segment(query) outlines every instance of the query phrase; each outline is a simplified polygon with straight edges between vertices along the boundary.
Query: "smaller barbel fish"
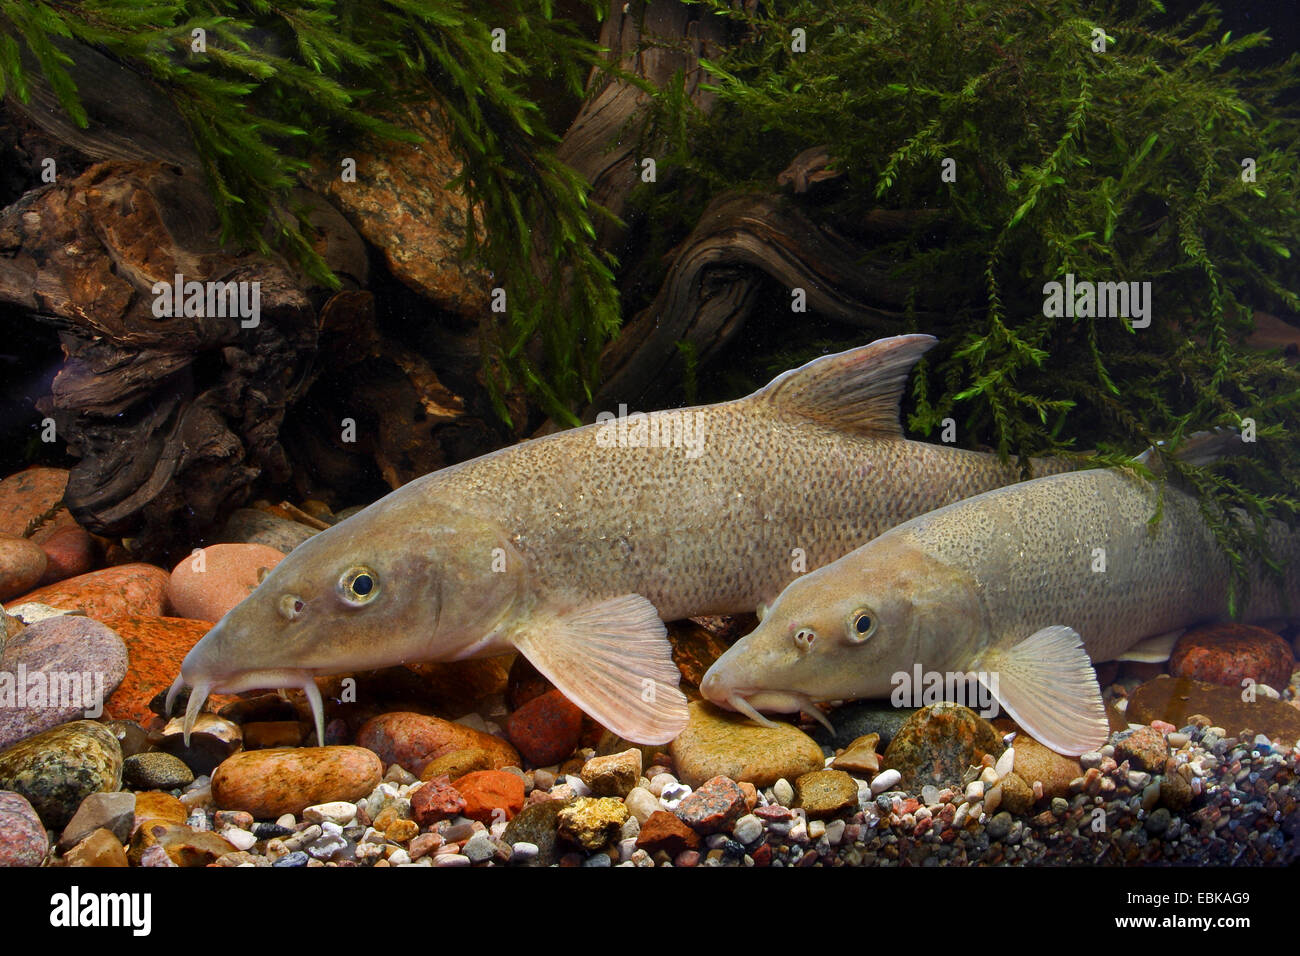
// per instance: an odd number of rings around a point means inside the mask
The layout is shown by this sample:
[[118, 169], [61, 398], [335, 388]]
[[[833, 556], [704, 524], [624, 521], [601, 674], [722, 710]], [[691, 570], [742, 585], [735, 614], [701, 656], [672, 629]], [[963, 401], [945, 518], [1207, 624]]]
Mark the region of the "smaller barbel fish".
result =
[[[1228, 614], [1228, 564], [1192, 496], [1167, 486], [1162, 515], [1154, 530], [1149, 524], [1160, 492], [1154, 484], [1124, 470], [1093, 470], [1045, 477], [980, 494], [907, 521], [839, 559], [792, 582], [765, 613], [758, 628], [729, 649], [707, 672], [700, 689], [710, 701], [771, 725], [758, 711], [809, 713], [828, 724], [815, 702], [889, 697], [898, 677], [921, 671], [977, 677], [1021, 728], [1055, 751], [1074, 756], [1103, 746], [1110, 732], [1092, 662], [1124, 658], [1161, 661], [1183, 629]], [[1277, 522], [1270, 529], [1270, 548], [1287, 566], [1284, 584], [1262, 571], [1254, 579], [1246, 620], [1276, 619], [1300, 607], [1300, 537]]]

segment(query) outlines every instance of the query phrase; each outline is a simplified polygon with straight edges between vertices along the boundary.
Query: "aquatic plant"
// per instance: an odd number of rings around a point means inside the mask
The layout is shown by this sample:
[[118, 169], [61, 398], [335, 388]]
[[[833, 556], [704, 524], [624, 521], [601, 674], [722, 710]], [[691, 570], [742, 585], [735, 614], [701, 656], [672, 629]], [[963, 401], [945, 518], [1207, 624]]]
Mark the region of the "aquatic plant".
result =
[[[1300, 373], [1282, 357], [1245, 346], [1254, 308], [1293, 315], [1300, 310], [1293, 245], [1300, 232], [1300, 152], [1295, 109], [1300, 54], [1274, 65], [1245, 68], [1241, 57], [1269, 42], [1263, 33], [1227, 35], [1210, 4], [1173, 23], [1158, 2], [1081, 4], [1072, 0], [852, 0], [834, 5], [805, 0], [738, 9], [722, 0], [700, 0], [744, 25], [746, 39], [708, 63], [719, 102], [707, 116], [676, 90], [661, 97], [648, 135], [660, 158], [662, 186], [639, 196], [652, 240], [672, 242], [713, 196], [726, 189], [768, 189], [792, 156], [825, 143], [842, 178], [806, 200], [820, 216], [849, 228], [874, 209], [933, 210], [907, 237], [872, 251], [896, 262], [893, 277], [907, 285], [912, 308], [944, 342], [915, 381], [910, 426], [928, 436], [952, 418], [961, 442], [1018, 454], [1082, 454], [1090, 464], [1114, 464], [1162, 438], [1173, 448], [1191, 431], [1221, 425], [1240, 427], [1257, 439], [1246, 456], [1201, 469], [1170, 458], [1167, 469], [1200, 491], [1208, 519], [1228, 551], [1241, 587], [1265, 517], [1294, 518], [1300, 511]], [[1154, 307], [1148, 326], [1118, 318], [1048, 314], [1045, 285], [1069, 274], [1083, 280], [1150, 282]]]
[[[460, 181], [483, 228], [467, 228], [467, 248], [511, 294], [505, 320], [487, 335], [490, 388], [500, 413], [508, 420], [501, 394], [521, 382], [550, 414], [572, 420], [571, 407], [587, 397], [600, 347], [617, 330], [620, 310], [610, 262], [589, 240], [594, 234], [585, 181], [556, 158], [551, 146], [557, 139], [524, 86], [544, 81], [578, 96], [591, 65], [605, 66], [597, 46], [553, 10], [551, 1], [501, 0], [489, 15], [460, 0], [284, 0], [183, 0], [140, 4], [136, 0], [14, 1], [0, 4], [0, 93], [30, 99], [28, 70], [39, 68], [69, 116], [84, 128], [89, 120], [70, 71], [80, 44], [94, 45], [147, 76], [168, 94], [189, 126], [221, 219], [224, 238], [264, 252], [276, 247], [294, 257], [320, 282], [338, 285], [289, 207], [288, 196], [313, 156], [333, 154], [332, 145], [364, 132], [392, 141], [418, 142], [418, 136], [400, 125], [400, 104], [433, 97], [442, 108], [464, 168]], [[541, 342], [545, 376], [524, 348], [536, 338]], [[564, 296], [545, 289], [546, 274], [565, 277]]]

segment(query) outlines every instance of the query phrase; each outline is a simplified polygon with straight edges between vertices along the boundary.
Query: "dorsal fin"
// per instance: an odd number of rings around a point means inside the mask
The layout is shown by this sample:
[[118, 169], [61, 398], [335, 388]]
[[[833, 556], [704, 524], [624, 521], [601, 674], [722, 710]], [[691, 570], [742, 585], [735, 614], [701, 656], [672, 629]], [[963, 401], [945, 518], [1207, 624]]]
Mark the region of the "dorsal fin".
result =
[[785, 411], [843, 431], [878, 437], [902, 437], [899, 415], [900, 399], [911, 369], [923, 354], [936, 343], [935, 337], [925, 334], [907, 334], [877, 340], [865, 346], [818, 358], [800, 367], [783, 373], [751, 397], [778, 407]]

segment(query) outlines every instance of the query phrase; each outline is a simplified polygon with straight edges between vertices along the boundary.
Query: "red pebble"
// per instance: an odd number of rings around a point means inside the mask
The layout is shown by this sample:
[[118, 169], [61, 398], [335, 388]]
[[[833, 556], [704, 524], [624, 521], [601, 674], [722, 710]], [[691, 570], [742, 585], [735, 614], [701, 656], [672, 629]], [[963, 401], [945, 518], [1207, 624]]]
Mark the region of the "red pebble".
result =
[[1178, 641], [1169, 660], [1169, 673], [1175, 677], [1187, 677], [1225, 686], [1240, 687], [1242, 679], [1247, 677], [1279, 690], [1286, 687], [1295, 662], [1290, 647], [1280, 636], [1262, 628], [1229, 622], [1201, 627], [1187, 632]]
[[577, 748], [583, 726], [583, 712], [573, 704], [558, 690], [552, 690], [529, 701], [510, 715], [505, 726], [507, 736], [523, 756], [535, 766], [547, 766], [561, 762]]
[[449, 778], [444, 775], [428, 782], [413, 792], [410, 799], [412, 818], [422, 826], [427, 826], [444, 819], [449, 819], [461, 814], [466, 806], [466, 802], [457, 790], [450, 785]]
[[525, 797], [523, 780], [517, 775], [505, 771], [490, 770], [473, 772], [456, 780], [453, 785], [466, 802], [462, 815], [489, 825], [499, 819], [511, 820], [523, 807]]

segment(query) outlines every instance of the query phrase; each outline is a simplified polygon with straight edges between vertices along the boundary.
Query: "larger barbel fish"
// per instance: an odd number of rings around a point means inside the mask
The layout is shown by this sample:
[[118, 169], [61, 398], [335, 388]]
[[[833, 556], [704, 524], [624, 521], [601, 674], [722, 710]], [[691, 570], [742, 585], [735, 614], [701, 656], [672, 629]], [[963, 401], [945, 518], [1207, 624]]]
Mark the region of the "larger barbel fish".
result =
[[908, 517], [1020, 478], [1019, 468], [994, 456], [903, 439], [897, 404], [913, 364], [936, 340], [911, 333], [817, 359], [737, 401], [611, 419], [519, 444], [418, 478], [294, 549], [187, 654], [168, 701], [186, 684], [193, 688], [186, 712], [187, 735], [208, 694], [262, 688], [302, 688], [311, 702], [321, 742], [323, 706], [313, 678], [416, 661], [447, 661], [519, 651], [581, 709], [624, 738], [650, 744], [667, 742], [684, 728], [687, 710], [662, 621], [693, 615], [750, 611], [779, 593], [800, 571], [826, 563]]
[[[1182, 629], [1228, 615], [1229, 565], [1193, 496], [1167, 485], [1160, 519], [1152, 525], [1160, 492], [1156, 485], [1126, 470], [1099, 469], [1044, 477], [973, 496], [903, 523], [849, 554], [793, 582], [774, 602], [758, 626], [715, 661], [701, 683], [701, 692], [715, 703], [770, 724], [759, 712], [809, 711], [811, 702], [886, 697], [916, 674], [977, 676], [1005, 711], [1027, 732], [1059, 753], [1076, 755], [1101, 747], [1108, 737], [1108, 725], [1093, 664], [1139, 652], [1139, 659], [1162, 660]], [[1257, 568], [1244, 618], [1251, 622], [1300, 613], [1300, 536], [1277, 521], [1268, 527], [1270, 551], [1288, 565], [1283, 581]], [[1231, 436], [1204, 435], [1207, 458]]]

